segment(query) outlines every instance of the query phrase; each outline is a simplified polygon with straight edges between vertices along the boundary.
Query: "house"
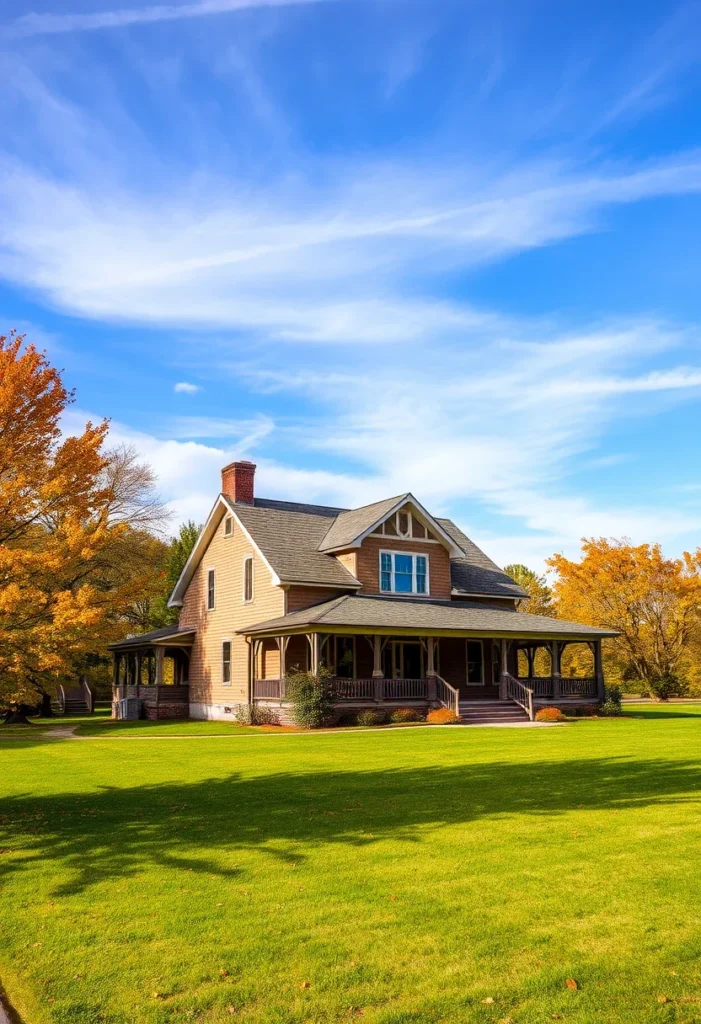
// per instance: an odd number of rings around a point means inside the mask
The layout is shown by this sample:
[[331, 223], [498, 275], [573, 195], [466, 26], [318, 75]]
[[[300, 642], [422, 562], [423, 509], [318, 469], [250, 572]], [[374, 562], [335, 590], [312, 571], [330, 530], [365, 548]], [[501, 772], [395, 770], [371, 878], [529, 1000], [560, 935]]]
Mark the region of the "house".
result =
[[[410, 492], [350, 510], [256, 497], [254, 464], [239, 460], [222, 469], [221, 491], [169, 601], [179, 609], [179, 624], [113, 644], [115, 715], [125, 708], [120, 701], [136, 696], [148, 718], [232, 719], [242, 702], [274, 706], [283, 722], [289, 714], [284, 680], [295, 669], [316, 671], [322, 664], [332, 671], [339, 708], [447, 706], [472, 721], [531, 719], [540, 704], [591, 703], [602, 700], [604, 688], [600, 642], [612, 632], [527, 613], [527, 593], [496, 565], [449, 519], [434, 517]], [[562, 651], [570, 644], [584, 645], [591, 668], [584, 678], [561, 675]], [[548, 651], [550, 673], [536, 677], [533, 669], [539, 648]]]

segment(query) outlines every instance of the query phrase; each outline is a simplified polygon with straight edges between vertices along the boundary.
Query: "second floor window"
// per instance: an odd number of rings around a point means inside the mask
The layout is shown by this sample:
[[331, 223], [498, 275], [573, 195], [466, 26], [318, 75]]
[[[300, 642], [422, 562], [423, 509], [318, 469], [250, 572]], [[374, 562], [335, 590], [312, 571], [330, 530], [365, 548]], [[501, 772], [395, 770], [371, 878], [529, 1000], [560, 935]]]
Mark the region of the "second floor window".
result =
[[380, 590], [387, 593], [416, 594], [424, 595], [428, 594], [428, 559], [426, 555], [411, 554], [383, 551], [380, 555]]
[[215, 569], [210, 569], [207, 573], [207, 609], [210, 610], [214, 609], [215, 605]]
[[249, 556], [245, 558], [243, 568], [243, 598], [244, 602], [249, 602], [253, 600], [253, 558]]

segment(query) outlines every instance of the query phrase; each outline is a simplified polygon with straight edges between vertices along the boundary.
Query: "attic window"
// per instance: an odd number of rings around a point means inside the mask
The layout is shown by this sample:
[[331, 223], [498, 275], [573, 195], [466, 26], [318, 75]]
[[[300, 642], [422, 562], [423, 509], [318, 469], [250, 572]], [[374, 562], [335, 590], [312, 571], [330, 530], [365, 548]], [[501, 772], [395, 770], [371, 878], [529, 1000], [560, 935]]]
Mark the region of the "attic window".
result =
[[233, 517], [229, 516], [225, 518], [224, 529], [224, 533], [227, 538], [233, 535]]
[[399, 511], [397, 514], [396, 522], [398, 534], [403, 537], [407, 537], [410, 535], [411, 517], [409, 513], [405, 511]]
[[422, 523], [409, 511], [405, 508], [394, 513], [371, 532], [374, 534], [405, 539], [436, 539], [429, 531], [426, 526]]

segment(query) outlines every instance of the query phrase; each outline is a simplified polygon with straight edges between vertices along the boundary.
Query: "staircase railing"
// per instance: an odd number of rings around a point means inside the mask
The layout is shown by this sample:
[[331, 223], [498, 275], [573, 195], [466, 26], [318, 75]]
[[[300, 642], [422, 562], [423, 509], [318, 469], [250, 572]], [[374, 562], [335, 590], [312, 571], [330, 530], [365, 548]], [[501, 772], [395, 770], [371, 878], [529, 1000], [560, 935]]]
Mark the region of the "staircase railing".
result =
[[90, 714], [94, 713], [94, 694], [85, 677], [81, 678], [81, 687], [84, 699]]
[[457, 715], [459, 715], [459, 691], [440, 676], [436, 675], [437, 699], [446, 707], [453, 711]]
[[530, 721], [534, 721], [533, 700], [533, 690], [527, 686], [522, 682], [509, 674], [506, 674], [506, 693], [507, 697], [515, 702], [525, 710], [528, 715]]

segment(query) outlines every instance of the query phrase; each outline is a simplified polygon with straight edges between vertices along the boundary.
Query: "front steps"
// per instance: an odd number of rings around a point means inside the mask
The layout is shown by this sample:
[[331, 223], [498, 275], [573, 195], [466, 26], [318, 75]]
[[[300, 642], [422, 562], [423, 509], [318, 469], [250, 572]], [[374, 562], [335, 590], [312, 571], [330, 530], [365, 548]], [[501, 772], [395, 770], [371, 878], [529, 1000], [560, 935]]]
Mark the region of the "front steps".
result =
[[461, 700], [459, 702], [459, 714], [462, 723], [470, 725], [507, 725], [529, 723], [527, 712], [512, 700]]
[[90, 714], [90, 709], [86, 701], [77, 699], [65, 698], [64, 713], [67, 716]]

